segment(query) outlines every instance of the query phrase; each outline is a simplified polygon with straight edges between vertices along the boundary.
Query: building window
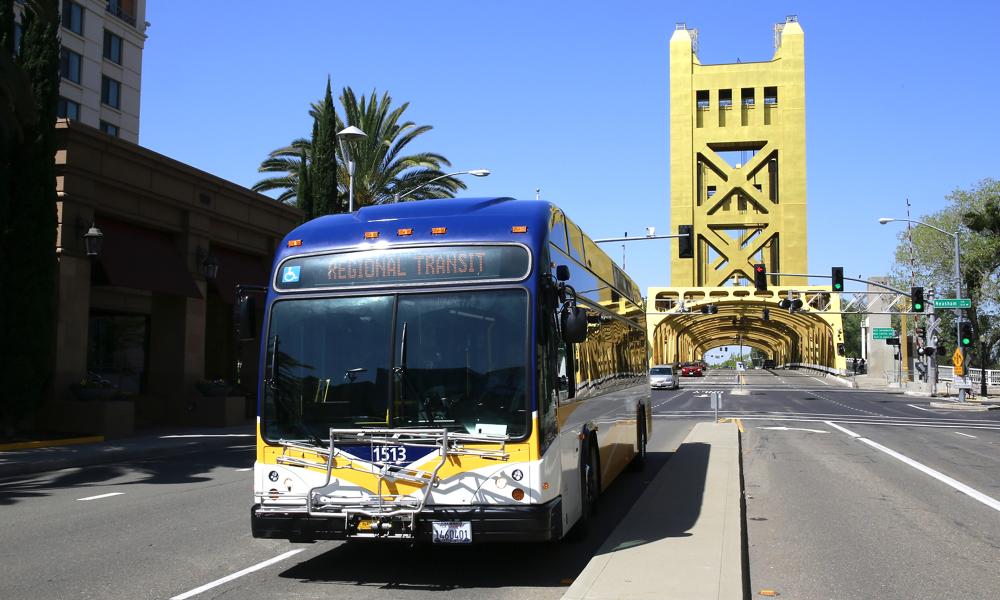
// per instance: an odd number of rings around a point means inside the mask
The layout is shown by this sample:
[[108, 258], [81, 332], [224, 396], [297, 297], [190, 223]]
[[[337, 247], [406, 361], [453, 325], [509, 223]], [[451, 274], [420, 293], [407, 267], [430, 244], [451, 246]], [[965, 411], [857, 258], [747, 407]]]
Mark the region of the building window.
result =
[[84, 7], [83, 6], [71, 0], [64, 0], [62, 11], [62, 26], [70, 31], [83, 36]]
[[104, 30], [104, 44], [103, 57], [120, 65], [122, 64], [123, 42], [123, 38], [109, 31]]
[[708, 109], [710, 105], [709, 90], [698, 90], [696, 94], [696, 104], [697, 108], [702, 109]]
[[776, 86], [769, 87], [764, 87], [764, 105], [776, 105], [778, 102], [778, 95]]
[[134, 0], [108, 0], [106, 6], [107, 12], [115, 16], [133, 26], [136, 26], [136, 13]]
[[755, 95], [754, 88], [742, 88], [741, 93], [741, 102], [743, 106], [755, 106]]
[[732, 89], [723, 89], [719, 91], [719, 104], [720, 108], [732, 108]]
[[72, 121], [79, 121], [80, 113], [80, 103], [60, 97], [57, 104], [57, 116], [60, 118], [68, 119]]
[[125, 394], [135, 394], [145, 390], [148, 358], [150, 320], [148, 316], [142, 315], [90, 313], [87, 349], [87, 370], [91, 377], [106, 381], [112, 387]]
[[100, 130], [105, 133], [114, 137], [119, 137], [119, 127], [111, 123], [101, 120], [100, 123]]
[[81, 82], [82, 56], [75, 52], [66, 48], [61, 48], [60, 59], [60, 73], [61, 77], [78, 84]]
[[116, 109], [120, 109], [120, 93], [121, 83], [106, 76], [102, 76], [102, 103]]

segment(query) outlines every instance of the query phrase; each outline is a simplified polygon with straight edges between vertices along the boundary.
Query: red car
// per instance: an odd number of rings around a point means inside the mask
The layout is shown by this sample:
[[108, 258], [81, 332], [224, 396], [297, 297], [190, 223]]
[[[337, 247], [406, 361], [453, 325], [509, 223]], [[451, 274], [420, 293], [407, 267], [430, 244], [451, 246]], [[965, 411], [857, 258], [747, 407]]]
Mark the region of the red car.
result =
[[704, 376], [703, 369], [701, 365], [693, 363], [686, 363], [681, 366], [680, 375], [686, 377], [700, 377]]

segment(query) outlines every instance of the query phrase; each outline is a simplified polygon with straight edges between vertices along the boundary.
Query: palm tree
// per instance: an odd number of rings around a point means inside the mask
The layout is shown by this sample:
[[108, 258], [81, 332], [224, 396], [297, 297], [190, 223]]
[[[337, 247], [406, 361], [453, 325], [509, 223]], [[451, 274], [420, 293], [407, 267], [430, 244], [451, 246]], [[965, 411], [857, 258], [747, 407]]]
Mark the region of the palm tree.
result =
[[[441, 177], [446, 174], [440, 168], [452, 165], [443, 155], [427, 152], [405, 155], [406, 148], [415, 138], [433, 129], [429, 126], [401, 120], [409, 102], [393, 108], [390, 95], [384, 92], [379, 98], [373, 89], [370, 98], [362, 95], [359, 99], [350, 87], [345, 87], [339, 98], [346, 121], [336, 115], [337, 131], [351, 124], [363, 130], [368, 137], [353, 143], [349, 151], [355, 163], [355, 207], [394, 201], [394, 195], [424, 185], [421, 189], [409, 195], [406, 200], [451, 197], [466, 185], [456, 177]], [[277, 174], [257, 182], [252, 189], [259, 192], [279, 191], [276, 200], [289, 204], [296, 204], [300, 166], [303, 157], [308, 162], [312, 160], [312, 139], [299, 138], [287, 146], [272, 151], [259, 167], [259, 172]], [[338, 146], [336, 152], [338, 195], [344, 199], [339, 210], [345, 212], [349, 178], [346, 162]], [[320, 103], [314, 103], [309, 111], [315, 122], [321, 111]]]

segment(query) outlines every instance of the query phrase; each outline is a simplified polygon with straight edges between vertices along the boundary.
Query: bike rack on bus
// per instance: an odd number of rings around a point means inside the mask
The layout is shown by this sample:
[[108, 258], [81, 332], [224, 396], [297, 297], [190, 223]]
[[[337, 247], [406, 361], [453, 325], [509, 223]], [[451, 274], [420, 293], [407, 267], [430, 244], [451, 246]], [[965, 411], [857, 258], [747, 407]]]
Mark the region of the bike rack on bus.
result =
[[[424, 509], [431, 490], [441, 482], [437, 474], [450, 456], [470, 455], [495, 460], [509, 460], [509, 454], [504, 447], [510, 436], [498, 435], [450, 433], [447, 429], [331, 429], [328, 448], [298, 442], [280, 441], [285, 451], [294, 450], [325, 458], [321, 461], [284, 454], [276, 459], [279, 464], [326, 469], [326, 481], [321, 485], [310, 489], [306, 496], [306, 511], [309, 516], [344, 518], [346, 525], [350, 526], [353, 518], [368, 517], [378, 522], [372, 533], [356, 532], [361, 537], [383, 535], [391, 529], [391, 523], [387, 521], [383, 527], [382, 519], [391, 520], [395, 517], [409, 517], [408, 531], [400, 534], [412, 536], [416, 515]], [[428, 469], [421, 469], [375, 460], [375, 448], [380, 446], [430, 447], [438, 450], [438, 460]], [[378, 490], [367, 497], [339, 497], [329, 494], [335, 469], [347, 469], [378, 476]], [[420, 493], [416, 495], [383, 493], [383, 485], [398, 481], [420, 486]], [[370, 446], [372, 461], [363, 461], [343, 451], [342, 446], [366, 445]], [[486, 449], [469, 446], [470, 442], [499, 444], [499, 449]]]

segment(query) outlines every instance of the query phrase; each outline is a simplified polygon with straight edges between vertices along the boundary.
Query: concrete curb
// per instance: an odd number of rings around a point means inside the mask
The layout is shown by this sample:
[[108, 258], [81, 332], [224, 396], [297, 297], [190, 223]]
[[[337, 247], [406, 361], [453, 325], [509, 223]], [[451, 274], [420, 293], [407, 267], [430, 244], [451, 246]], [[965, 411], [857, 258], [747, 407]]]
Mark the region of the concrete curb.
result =
[[953, 402], [931, 402], [930, 405], [933, 408], [966, 412], [984, 412], [986, 411], [1000, 409], [1000, 406], [996, 405], [982, 404], [973, 404]]
[[563, 596], [563, 600], [676, 599], [707, 598], [740, 600], [744, 597], [743, 522], [739, 435], [736, 423], [698, 423], [685, 440]]
[[8, 443], [6, 444], [0, 444], [0, 452], [5, 452], [19, 450], [37, 449], [54, 447], [71, 445], [75, 445], [104, 442], [104, 436], [86, 436], [84, 437], [66, 438]]

